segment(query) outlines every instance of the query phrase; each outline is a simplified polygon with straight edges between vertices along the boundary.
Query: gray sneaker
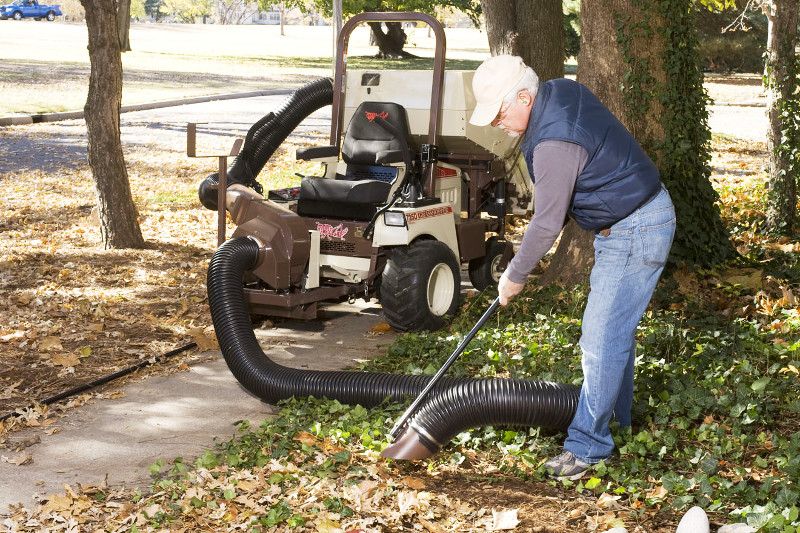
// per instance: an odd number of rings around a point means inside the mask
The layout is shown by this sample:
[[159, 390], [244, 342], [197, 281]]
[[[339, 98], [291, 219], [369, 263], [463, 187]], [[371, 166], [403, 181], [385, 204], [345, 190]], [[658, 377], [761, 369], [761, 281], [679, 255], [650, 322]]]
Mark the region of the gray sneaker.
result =
[[557, 456], [547, 461], [545, 465], [549, 476], [558, 480], [568, 479], [573, 481], [580, 479], [591, 465], [579, 459], [570, 451], [565, 450]]

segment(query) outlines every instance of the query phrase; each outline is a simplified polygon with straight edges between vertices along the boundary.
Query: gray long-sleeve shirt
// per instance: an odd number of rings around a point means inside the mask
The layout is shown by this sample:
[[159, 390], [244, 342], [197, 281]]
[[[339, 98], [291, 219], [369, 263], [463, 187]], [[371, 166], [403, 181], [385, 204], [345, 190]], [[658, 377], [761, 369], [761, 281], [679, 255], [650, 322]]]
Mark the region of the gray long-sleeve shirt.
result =
[[545, 141], [535, 147], [532, 164], [535, 177], [534, 212], [525, 232], [519, 250], [506, 269], [506, 276], [515, 283], [524, 283], [527, 276], [550, 249], [562, 231], [567, 215], [577, 177], [583, 170], [589, 156], [584, 148], [577, 144], [561, 141]]

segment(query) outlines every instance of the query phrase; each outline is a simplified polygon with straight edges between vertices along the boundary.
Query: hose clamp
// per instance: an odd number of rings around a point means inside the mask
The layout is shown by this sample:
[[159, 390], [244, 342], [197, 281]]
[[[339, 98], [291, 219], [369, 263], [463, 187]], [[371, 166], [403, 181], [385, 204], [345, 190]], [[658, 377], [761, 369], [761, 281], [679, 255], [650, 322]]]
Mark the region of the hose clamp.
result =
[[412, 421], [409, 425], [409, 428], [414, 430], [421, 436], [433, 444], [439, 449], [443, 448], [443, 444], [438, 441], [427, 431], [419, 425]]
[[266, 248], [266, 244], [260, 239], [257, 237], [253, 235], [248, 235], [245, 237], [251, 240], [255, 243], [256, 243], [259, 248], [259, 250], [262, 250]]

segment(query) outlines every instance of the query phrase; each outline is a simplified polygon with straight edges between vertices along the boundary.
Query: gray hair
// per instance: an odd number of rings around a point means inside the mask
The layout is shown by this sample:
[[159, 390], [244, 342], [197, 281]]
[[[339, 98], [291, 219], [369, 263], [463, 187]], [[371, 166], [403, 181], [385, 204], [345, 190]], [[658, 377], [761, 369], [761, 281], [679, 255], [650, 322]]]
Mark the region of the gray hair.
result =
[[512, 104], [516, 101], [517, 96], [520, 91], [527, 90], [534, 100], [538, 92], [539, 80], [538, 76], [533, 69], [529, 67], [525, 67], [525, 71], [522, 78], [518, 84], [503, 98], [503, 102], [507, 104]]

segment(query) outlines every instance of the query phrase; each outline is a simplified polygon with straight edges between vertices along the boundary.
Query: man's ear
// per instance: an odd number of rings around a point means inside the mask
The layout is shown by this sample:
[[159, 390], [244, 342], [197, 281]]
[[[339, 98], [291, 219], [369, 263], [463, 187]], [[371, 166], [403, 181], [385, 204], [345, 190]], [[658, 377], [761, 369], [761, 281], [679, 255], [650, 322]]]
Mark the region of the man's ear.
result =
[[518, 94], [518, 99], [522, 105], [527, 106], [531, 105], [533, 101], [533, 99], [529, 91], [525, 90], [521, 90]]

